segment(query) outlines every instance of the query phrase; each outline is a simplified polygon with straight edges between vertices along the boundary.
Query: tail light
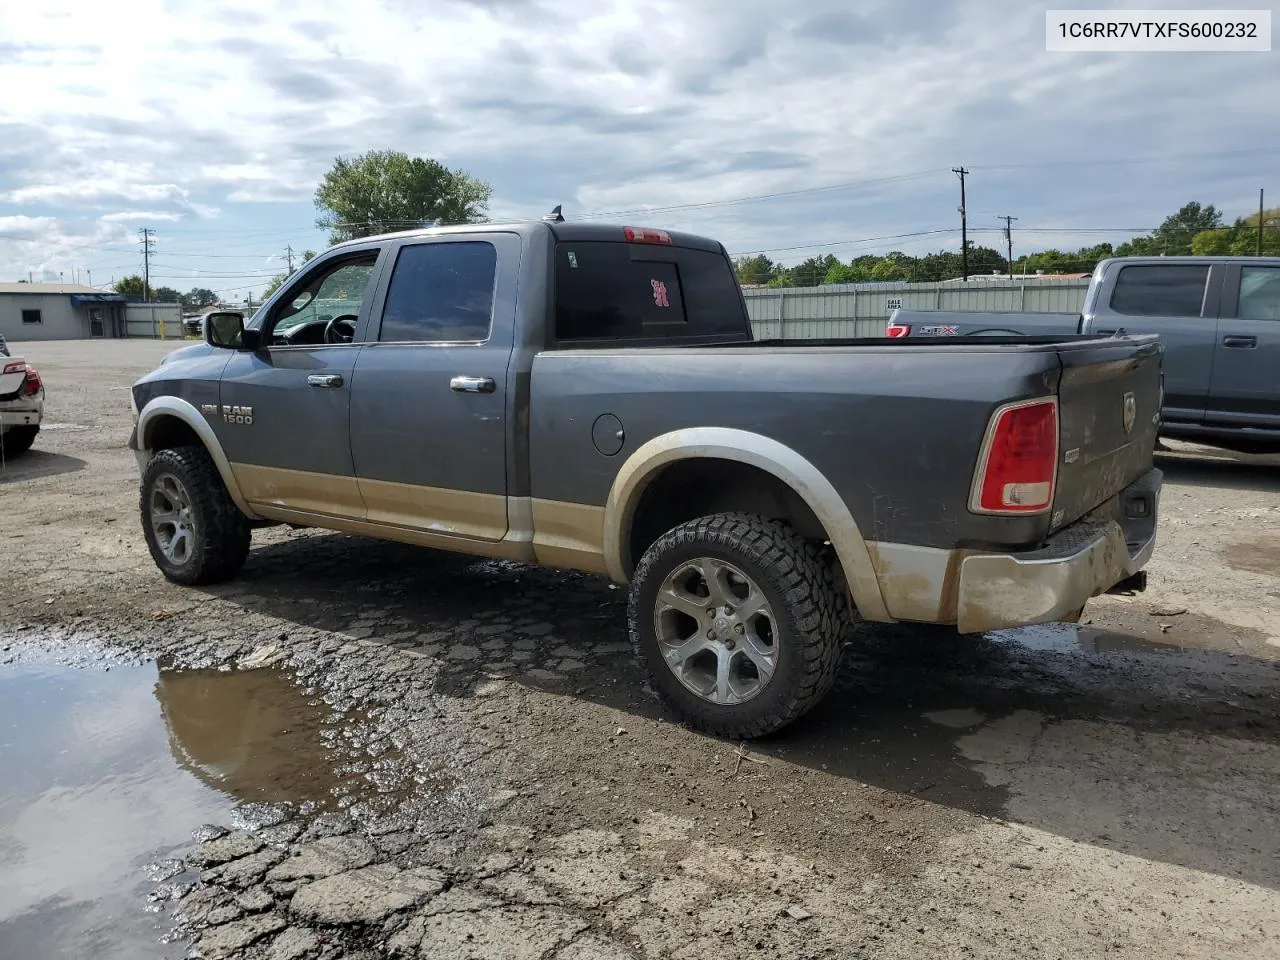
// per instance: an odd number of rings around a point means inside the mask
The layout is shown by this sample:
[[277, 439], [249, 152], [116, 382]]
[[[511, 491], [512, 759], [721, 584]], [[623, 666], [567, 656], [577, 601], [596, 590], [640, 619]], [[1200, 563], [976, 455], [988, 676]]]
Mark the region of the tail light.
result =
[[32, 367], [25, 367], [25, 375], [22, 387], [20, 389], [19, 394], [23, 397], [29, 397], [34, 396], [41, 392], [43, 388], [42, 380], [37, 370]]
[[0, 375], [5, 375], [27, 371], [27, 364], [23, 361], [13, 361], [15, 362], [6, 363], [0, 371]]
[[909, 336], [911, 329], [911, 325], [907, 324], [899, 323], [891, 319], [888, 323], [886, 329], [886, 337], [891, 338], [905, 338]]
[[637, 243], [671, 244], [672, 240], [667, 232], [650, 228], [624, 227], [624, 236], [628, 242]]
[[1032, 514], [1048, 511], [1054, 499], [1058, 450], [1058, 403], [1056, 397], [1007, 404], [995, 412], [987, 429], [974, 478], [969, 505], [972, 512], [987, 514]]

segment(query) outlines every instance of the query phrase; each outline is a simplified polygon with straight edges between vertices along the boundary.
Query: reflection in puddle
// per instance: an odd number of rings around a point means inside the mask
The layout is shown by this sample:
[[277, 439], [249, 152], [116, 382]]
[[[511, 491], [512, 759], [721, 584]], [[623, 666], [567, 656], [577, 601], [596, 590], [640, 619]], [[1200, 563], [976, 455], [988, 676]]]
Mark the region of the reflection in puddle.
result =
[[[160, 919], [144, 908], [158, 870], [187, 851], [202, 823], [235, 821], [237, 814], [288, 801], [316, 809], [344, 805], [378, 789], [352, 770], [352, 726], [339, 724], [321, 700], [309, 696], [282, 673], [267, 669], [247, 672], [171, 671], [149, 664], [74, 667], [42, 660], [0, 666], [0, 956], [18, 958], [63, 956], [115, 960], [182, 956], [181, 944], [162, 944]], [[232, 811], [242, 801], [256, 805]]]
[[1051, 623], [1006, 630], [994, 631], [985, 635], [991, 642], [1017, 644], [1033, 651], [1065, 653], [1134, 653], [1163, 654], [1184, 652], [1185, 648], [1179, 645], [1151, 640], [1132, 635], [1102, 630], [1070, 623]]

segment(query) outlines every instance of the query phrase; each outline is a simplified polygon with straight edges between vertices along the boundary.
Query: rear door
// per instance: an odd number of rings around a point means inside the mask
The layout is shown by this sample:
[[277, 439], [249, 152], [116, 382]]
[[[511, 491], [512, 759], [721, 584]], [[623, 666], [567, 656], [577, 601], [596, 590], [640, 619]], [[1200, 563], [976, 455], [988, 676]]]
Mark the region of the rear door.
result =
[[514, 233], [490, 233], [461, 239], [444, 237], [400, 241], [394, 248], [390, 278], [375, 307], [367, 344], [356, 363], [351, 404], [352, 455], [369, 520], [434, 533], [494, 541], [507, 535], [507, 447], [508, 403], [513, 388], [507, 377], [513, 349], [520, 240]]
[[1206, 421], [1220, 424], [1276, 430], [1280, 429], [1280, 265], [1227, 263], [1220, 316], [1218, 323], [1212, 379], [1208, 398]]
[[1212, 373], [1221, 265], [1182, 262], [1166, 264], [1122, 264], [1110, 288], [1109, 301], [1091, 321], [1086, 332], [1107, 336], [1122, 328], [1129, 334], [1158, 334], [1164, 348], [1163, 364], [1165, 396], [1164, 419], [1186, 422], [1203, 421]]

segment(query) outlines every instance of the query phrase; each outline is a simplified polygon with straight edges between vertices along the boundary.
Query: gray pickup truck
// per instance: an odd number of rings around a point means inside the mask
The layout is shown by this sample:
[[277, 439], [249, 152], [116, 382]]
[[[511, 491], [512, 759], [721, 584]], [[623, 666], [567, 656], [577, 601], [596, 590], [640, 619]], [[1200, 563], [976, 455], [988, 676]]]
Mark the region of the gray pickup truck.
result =
[[659, 691], [694, 725], [718, 735], [748, 737], [778, 729], [809, 709], [829, 688], [851, 618], [950, 624], [965, 632], [1077, 617], [1088, 599], [1107, 590], [1140, 588], [1154, 541], [1161, 474], [1153, 468], [1162, 360], [1156, 338], [1051, 337], [973, 342], [904, 341], [754, 342], [743, 298], [724, 247], [702, 237], [645, 228], [541, 222], [435, 229], [345, 242], [311, 261], [247, 322], [237, 313], [214, 314], [206, 324], [206, 342], [180, 349], [132, 387], [136, 424], [129, 442], [141, 465], [141, 523], [152, 556], [165, 577], [182, 584], [214, 583], [241, 570], [255, 525], [278, 523], [324, 528], [479, 556], [577, 569], [629, 584], [629, 632]]
[[887, 329], [892, 337], [1048, 335], [1075, 333], [1105, 336], [1117, 332], [1158, 335], [1164, 346], [1165, 397], [1161, 433], [1169, 437], [1193, 440], [1242, 452], [1280, 452], [1280, 258], [1182, 257], [1137, 257], [1104, 259], [1095, 269], [1081, 314], [895, 311]]

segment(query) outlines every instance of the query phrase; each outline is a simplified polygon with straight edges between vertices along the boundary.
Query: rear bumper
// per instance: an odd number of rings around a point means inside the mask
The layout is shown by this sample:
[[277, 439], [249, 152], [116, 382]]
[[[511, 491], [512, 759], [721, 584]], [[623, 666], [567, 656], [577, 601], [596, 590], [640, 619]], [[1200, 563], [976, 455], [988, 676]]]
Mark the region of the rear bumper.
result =
[[42, 394], [35, 397], [28, 397], [7, 401], [0, 401], [0, 428], [5, 429], [14, 426], [38, 426], [42, 420], [43, 400]]
[[[1075, 615], [1087, 602], [1144, 568], [1154, 550], [1161, 472], [1155, 469], [1121, 493], [1116, 500], [1052, 537], [1042, 549], [1022, 554], [978, 554], [965, 557], [960, 566], [957, 595], [957, 630], [968, 633], [1067, 619]], [[1138, 503], [1145, 503], [1142, 516], [1130, 516]]]

